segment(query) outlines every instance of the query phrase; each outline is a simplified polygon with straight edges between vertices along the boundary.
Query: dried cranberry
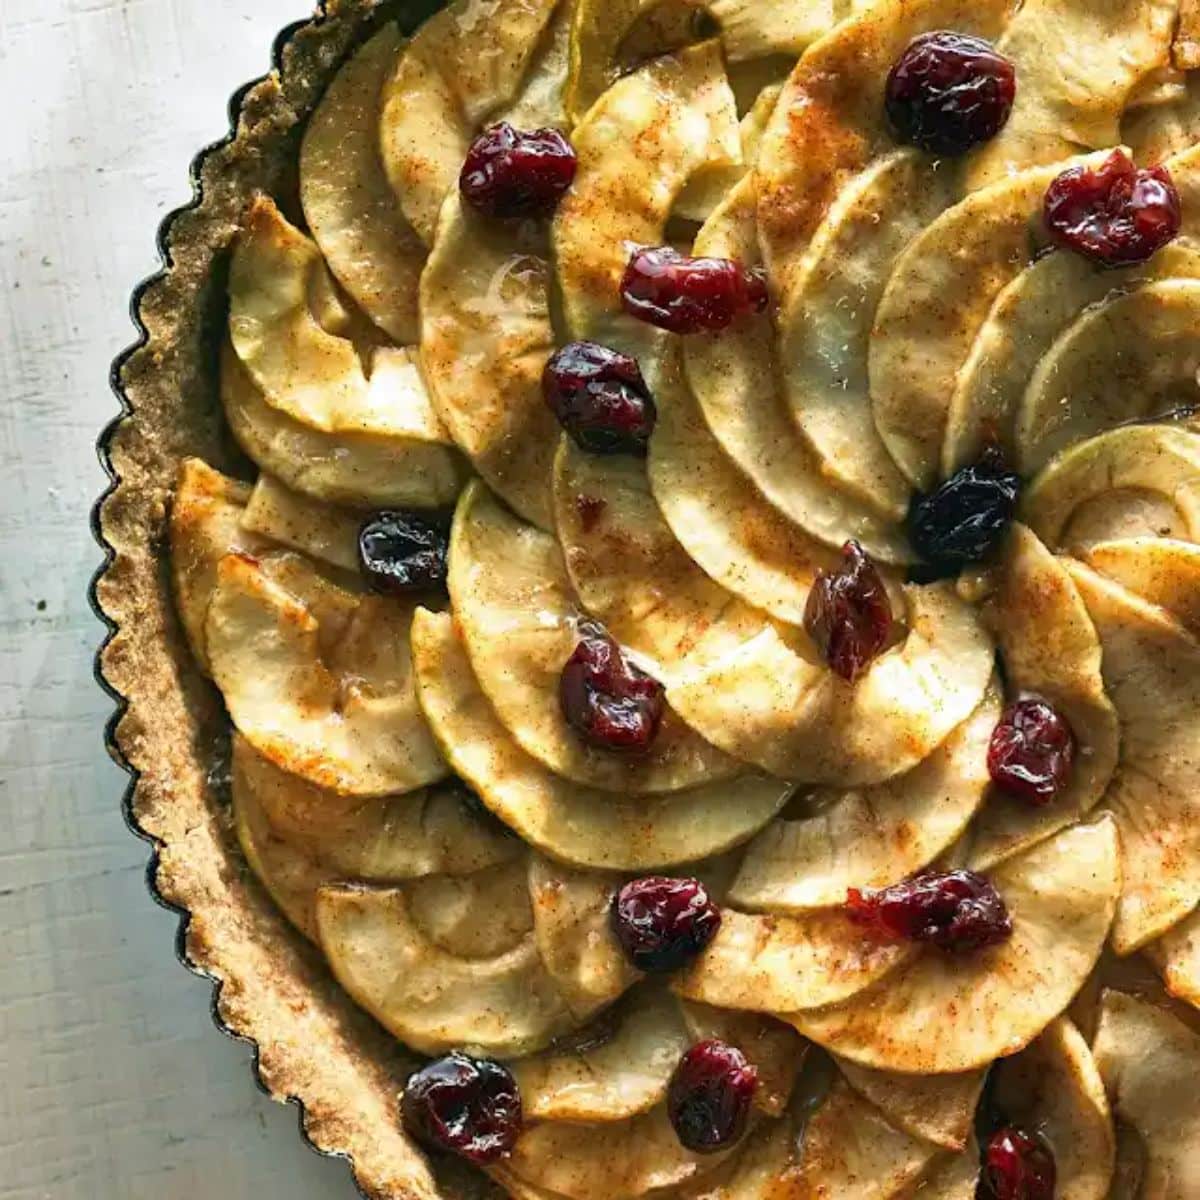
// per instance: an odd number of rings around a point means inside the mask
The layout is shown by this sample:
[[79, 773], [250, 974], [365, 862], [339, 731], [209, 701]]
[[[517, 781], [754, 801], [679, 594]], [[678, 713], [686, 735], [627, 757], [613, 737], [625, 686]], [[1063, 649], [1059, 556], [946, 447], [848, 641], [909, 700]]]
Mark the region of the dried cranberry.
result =
[[1065, 716], [1044, 700], [1029, 697], [1017, 702], [1006, 709], [994, 731], [989, 745], [988, 768], [992, 780], [1000, 789], [1035, 806], [1046, 806], [1064, 789], [1070, 780], [1076, 749], [1076, 741], [1071, 727]]
[[560, 703], [565, 719], [590, 745], [607, 750], [634, 753], [647, 751], [658, 734], [665, 708], [664, 687], [630, 662], [618, 645], [599, 628], [589, 624], [581, 627], [581, 640], [563, 669], [560, 679]]
[[1065, 170], [1050, 184], [1045, 197], [1044, 216], [1050, 235], [1058, 244], [1075, 251], [1105, 267], [1113, 268], [1143, 263], [1180, 234], [1182, 219], [1182, 201], [1166, 166], [1138, 169], [1125, 152], [1117, 149], [1098, 167], [1078, 166]]
[[522, 1129], [522, 1106], [517, 1083], [505, 1066], [489, 1060], [475, 1059], [457, 1052], [430, 1063], [409, 1078], [401, 1102], [404, 1125], [412, 1135], [430, 1147], [448, 1150], [476, 1164], [492, 1163], [511, 1151]]
[[415, 511], [390, 511], [378, 513], [361, 526], [358, 542], [360, 568], [373, 588], [383, 593], [398, 594], [441, 587], [446, 583], [450, 525], [447, 514]]
[[561, 425], [583, 450], [600, 454], [625, 453], [644, 455], [657, 418], [656, 407], [635, 359], [596, 343], [584, 341], [572, 343], [557, 352], [548, 362], [543, 375], [543, 395]]
[[994, 1134], [984, 1151], [979, 1191], [980, 1200], [1054, 1200], [1056, 1186], [1056, 1163], [1052, 1149], [1040, 1135], [1009, 1126]]
[[998, 545], [1015, 513], [1021, 485], [1020, 477], [1007, 469], [997, 453], [987, 452], [978, 463], [963, 468], [930, 494], [915, 497], [909, 511], [908, 524], [910, 538], [917, 553], [939, 572], [952, 574], [969, 564], [984, 561]]
[[1014, 65], [984, 40], [951, 31], [933, 31], [914, 38], [892, 68], [886, 84], [886, 112], [899, 138], [927, 151], [942, 155], [959, 155], [992, 138], [1008, 123], [1017, 90]]
[[695, 879], [652, 876], [632, 881], [624, 886], [614, 898], [610, 915], [614, 934], [631, 963], [641, 971], [658, 973], [676, 970], [690, 963], [705, 949], [720, 928], [722, 915], [702, 883]]
[[944, 873], [929, 870], [903, 882], [878, 890], [850, 890], [847, 902], [847, 914], [858, 924], [868, 927], [890, 940], [907, 940], [928, 943], [950, 953], [967, 953], [1005, 942], [1012, 934], [1012, 921], [1005, 903], [989, 880], [973, 872], [964, 870]]
[[551, 215], [574, 181], [577, 169], [577, 159], [574, 149], [558, 129], [546, 128], [531, 132], [519, 131], [505, 121], [480, 133], [470, 148], [460, 175], [460, 190], [469, 204], [484, 215], [495, 218], [545, 217]]
[[734, 260], [715, 258], [690, 258], [669, 247], [638, 249], [632, 254], [621, 284], [621, 295], [625, 310], [634, 317], [672, 333], [683, 334], [724, 330], [742, 315], [765, 311], [769, 300], [765, 275], [761, 270], [746, 268]]
[[846, 562], [838, 571], [820, 573], [810, 592], [806, 606], [804, 624], [831, 670], [852, 683], [886, 645], [891, 631], [893, 616], [889, 597], [875, 565], [856, 541], [849, 541], [842, 550]]
[[719, 1151], [736, 1143], [744, 1133], [758, 1082], [758, 1071], [737, 1048], [715, 1039], [698, 1043], [690, 1048], [680, 1061], [669, 1084], [667, 1102], [670, 1119], [681, 1144], [693, 1152], [703, 1154]]

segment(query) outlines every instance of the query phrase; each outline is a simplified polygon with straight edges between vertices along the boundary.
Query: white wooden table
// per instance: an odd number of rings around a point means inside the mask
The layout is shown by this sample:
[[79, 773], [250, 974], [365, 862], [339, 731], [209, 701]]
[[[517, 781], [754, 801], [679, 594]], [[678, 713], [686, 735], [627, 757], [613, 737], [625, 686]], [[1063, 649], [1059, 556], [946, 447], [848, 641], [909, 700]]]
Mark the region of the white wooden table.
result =
[[110, 706], [91, 679], [91, 659], [102, 630], [86, 606], [85, 589], [100, 557], [88, 530], [87, 511], [104, 483], [92, 449], [96, 433], [117, 409], [105, 383], [109, 361], [133, 336], [125, 305], [135, 283], [155, 268], [154, 229], [163, 215], [189, 198], [187, 166], [195, 150], [224, 134], [226, 99], [238, 85], [266, 70], [274, 32], [304, 12], [308, 0], [0, 0], [0, 672], [0, 1196], [6, 1200], [342, 1200], [356, 1195], [345, 1166], [316, 1157], [299, 1139], [296, 1113], [265, 1100], [252, 1082], [249, 1051], [218, 1034], [208, 1018], [209, 988], [174, 960], [175, 918], [153, 904], [142, 883], [147, 850], [127, 832], [119, 812], [124, 776], [106, 759], [101, 734]]

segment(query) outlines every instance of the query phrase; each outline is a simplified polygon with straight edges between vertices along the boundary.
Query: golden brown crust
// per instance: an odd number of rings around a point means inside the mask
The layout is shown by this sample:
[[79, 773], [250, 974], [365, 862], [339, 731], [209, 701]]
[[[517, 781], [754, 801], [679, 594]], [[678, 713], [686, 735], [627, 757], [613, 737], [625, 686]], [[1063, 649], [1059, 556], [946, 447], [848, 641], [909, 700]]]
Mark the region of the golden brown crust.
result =
[[282, 918], [250, 875], [238, 851], [227, 804], [228, 726], [218, 696], [193, 662], [174, 610], [165, 553], [166, 517], [180, 460], [189, 454], [234, 471], [239, 458], [221, 420], [216, 381], [226, 250], [254, 193], [264, 190], [295, 212], [298, 132], [339, 62], [384, 18], [405, 13], [380, 0], [330, 0], [311, 22], [292, 30], [278, 51], [275, 71], [240, 96], [232, 139], [207, 152], [194, 167], [195, 203], [169, 219], [162, 238], [167, 269], [143, 286], [134, 302], [143, 340], [118, 361], [113, 378], [127, 409], [101, 440], [100, 452], [115, 484], [97, 507], [96, 526], [109, 557], [95, 584], [94, 603], [114, 631], [98, 657], [98, 672], [123, 702], [109, 745], [135, 778], [127, 799], [130, 823], [157, 846], [150, 882], [160, 898], [183, 913], [181, 953], [191, 967], [216, 981], [214, 1012], [227, 1030], [256, 1044], [259, 1078], [272, 1097], [302, 1102], [304, 1132], [318, 1151], [348, 1156], [363, 1194], [381, 1200], [469, 1200], [498, 1193], [480, 1177], [441, 1163], [433, 1171], [396, 1125], [396, 1096], [411, 1058], [336, 987], [319, 957]]

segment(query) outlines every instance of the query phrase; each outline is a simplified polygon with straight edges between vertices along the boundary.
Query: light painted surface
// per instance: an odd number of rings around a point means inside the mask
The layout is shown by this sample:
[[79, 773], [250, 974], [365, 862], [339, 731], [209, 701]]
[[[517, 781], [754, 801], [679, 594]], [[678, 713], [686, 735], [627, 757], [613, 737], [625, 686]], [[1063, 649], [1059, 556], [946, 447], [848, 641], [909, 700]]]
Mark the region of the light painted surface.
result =
[[316, 1157], [298, 1138], [296, 1111], [269, 1103], [252, 1083], [248, 1050], [219, 1035], [208, 1019], [209, 988], [173, 960], [176, 918], [153, 905], [142, 883], [147, 850], [126, 831], [118, 809], [124, 778], [107, 760], [100, 739], [111, 706], [91, 680], [91, 657], [101, 632], [85, 603], [85, 586], [100, 558], [88, 531], [87, 510], [103, 485], [92, 443], [117, 406], [105, 385], [109, 360], [133, 337], [125, 307], [134, 283], [154, 269], [154, 230], [162, 215], [188, 199], [187, 167], [194, 151], [225, 133], [225, 102], [235, 87], [266, 70], [275, 31], [304, 13], [308, 0], [0, 0], [0, 549], [0, 1196], [7, 1200], [348, 1200], [355, 1195], [346, 1167]]

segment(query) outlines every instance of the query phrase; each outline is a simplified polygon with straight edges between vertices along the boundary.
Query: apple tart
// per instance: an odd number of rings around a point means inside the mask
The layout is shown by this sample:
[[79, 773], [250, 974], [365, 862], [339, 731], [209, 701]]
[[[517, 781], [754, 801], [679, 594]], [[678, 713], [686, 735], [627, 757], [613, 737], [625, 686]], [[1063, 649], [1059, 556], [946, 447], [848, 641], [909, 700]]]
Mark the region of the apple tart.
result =
[[[333, 4], [273, 86], [293, 90], [295, 140], [261, 84], [259, 137], [284, 166], [259, 178], [244, 130], [214, 239], [229, 255], [203, 277], [206, 438], [160, 443], [167, 570], [194, 699], [230, 737], [229, 808], [211, 801], [212, 838], [266, 890], [293, 933], [262, 907], [220, 976], [253, 998], [255, 974], [287, 974], [293, 1003], [327, 1016], [272, 1050], [284, 1087], [317, 1107], [324, 1147], [350, 1153], [371, 1196], [474, 1195], [468, 1163], [517, 1200], [953, 1200], [1192, 1200], [1200, 1195], [1200, 118], [1190, 6], [1178, 0], [511, 0], [453, 0], [417, 26], [386, 6]], [[187, 832], [159, 815], [164, 865], [188, 861]], [[100, 583], [102, 604], [121, 614], [117, 566]], [[234, 934], [207, 917], [198, 944]]]

